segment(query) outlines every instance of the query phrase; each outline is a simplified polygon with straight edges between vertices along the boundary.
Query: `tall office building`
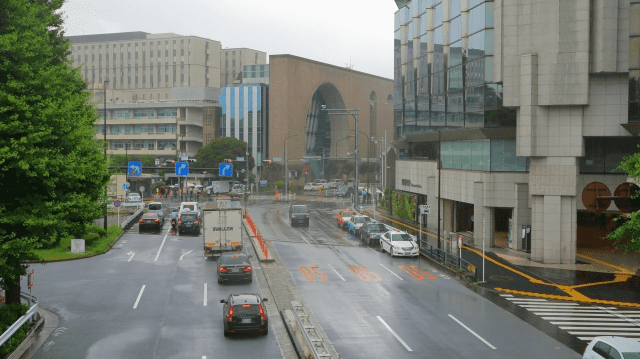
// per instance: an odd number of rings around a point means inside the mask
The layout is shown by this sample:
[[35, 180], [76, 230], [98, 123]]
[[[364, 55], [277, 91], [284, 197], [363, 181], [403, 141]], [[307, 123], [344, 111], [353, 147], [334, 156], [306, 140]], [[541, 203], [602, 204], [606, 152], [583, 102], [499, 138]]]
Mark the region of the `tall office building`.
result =
[[267, 63], [267, 56], [265, 52], [244, 48], [226, 48], [221, 50], [220, 65], [221, 70], [220, 79], [220, 88], [224, 87], [233, 86], [234, 82], [241, 83], [242, 81], [238, 79], [245, 65], [263, 65]]
[[429, 227], [435, 229], [440, 225], [445, 235], [461, 235], [471, 242], [522, 249], [522, 228], [531, 232], [531, 259], [548, 263], [576, 263], [576, 248], [597, 245], [611, 228], [600, 228], [594, 223], [603, 223], [630, 207], [606, 197], [638, 186], [627, 184], [627, 176], [616, 169], [623, 156], [637, 151], [640, 118], [638, 89], [640, 70], [640, 2], [635, 0], [588, 1], [584, 0], [421, 0], [397, 1], [399, 8], [395, 15], [394, 66], [394, 120], [399, 158], [396, 163], [395, 188], [414, 195], [418, 200], [430, 204]]

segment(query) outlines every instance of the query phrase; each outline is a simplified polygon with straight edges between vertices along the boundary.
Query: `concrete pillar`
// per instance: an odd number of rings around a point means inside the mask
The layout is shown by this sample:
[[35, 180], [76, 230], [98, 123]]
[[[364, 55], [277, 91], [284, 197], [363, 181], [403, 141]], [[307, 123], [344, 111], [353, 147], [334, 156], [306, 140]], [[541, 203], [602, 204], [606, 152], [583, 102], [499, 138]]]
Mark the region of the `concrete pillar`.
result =
[[484, 191], [484, 182], [474, 182], [474, 245], [480, 247], [482, 246], [483, 240], [486, 248], [493, 246], [493, 237], [494, 219], [493, 208], [485, 206]]
[[526, 183], [516, 183], [514, 192], [515, 200], [515, 204], [512, 218], [513, 220], [512, 235], [513, 240], [509, 248], [520, 250], [522, 249], [522, 226], [531, 225], [531, 210], [529, 207], [529, 185]]

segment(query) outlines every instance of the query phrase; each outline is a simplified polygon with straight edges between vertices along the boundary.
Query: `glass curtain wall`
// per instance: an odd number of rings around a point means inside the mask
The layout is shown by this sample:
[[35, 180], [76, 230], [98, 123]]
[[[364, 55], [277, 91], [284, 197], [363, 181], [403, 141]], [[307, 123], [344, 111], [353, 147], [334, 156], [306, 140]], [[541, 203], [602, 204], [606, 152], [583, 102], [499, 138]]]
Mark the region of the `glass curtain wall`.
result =
[[629, 103], [628, 114], [629, 122], [640, 122], [640, 22], [632, 20], [640, 18], [640, 0], [631, 0], [630, 9], [630, 19], [631, 19], [629, 32], [630, 34], [629, 44], [630, 48], [629, 55]]

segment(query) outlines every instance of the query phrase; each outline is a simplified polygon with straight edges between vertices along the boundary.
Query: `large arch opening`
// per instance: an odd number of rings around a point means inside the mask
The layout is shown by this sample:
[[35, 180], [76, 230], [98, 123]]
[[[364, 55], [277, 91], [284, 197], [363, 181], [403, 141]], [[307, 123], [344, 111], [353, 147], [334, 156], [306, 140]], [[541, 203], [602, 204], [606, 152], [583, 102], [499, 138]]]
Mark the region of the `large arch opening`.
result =
[[323, 104], [328, 109], [344, 109], [345, 105], [342, 96], [334, 85], [330, 83], [326, 83], [319, 86], [314, 93], [308, 105], [305, 133], [305, 151], [307, 156], [346, 157], [348, 150], [350, 140], [340, 141], [342, 139], [346, 138], [349, 133], [349, 123], [346, 115], [328, 115], [327, 111], [321, 111]]

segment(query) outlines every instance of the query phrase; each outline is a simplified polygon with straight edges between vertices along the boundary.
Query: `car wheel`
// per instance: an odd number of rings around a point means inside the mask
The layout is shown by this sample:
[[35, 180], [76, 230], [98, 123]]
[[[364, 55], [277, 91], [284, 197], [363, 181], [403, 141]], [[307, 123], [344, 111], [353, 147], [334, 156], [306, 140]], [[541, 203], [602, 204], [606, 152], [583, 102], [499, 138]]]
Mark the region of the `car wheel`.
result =
[[380, 252], [384, 253], [384, 248], [381, 242], [380, 244]]
[[306, 222], [306, 227], [309, 227], [309, 221]]
[[263, 333], [262, 331], [262, 335], [266, 336], [267, 334], [268, 336], [268, 327], [269, 326], [265, 327]]
[[228, 337], [230, 334], [228, 331], [223, 331], [224, 337]]
[[221, 278], [218, 278], [217, 282], [219, 283], [217, 284], [221, 284], [223, 281], [222, 282]]

